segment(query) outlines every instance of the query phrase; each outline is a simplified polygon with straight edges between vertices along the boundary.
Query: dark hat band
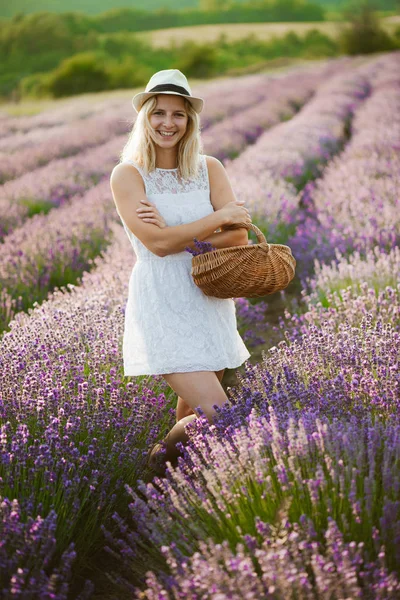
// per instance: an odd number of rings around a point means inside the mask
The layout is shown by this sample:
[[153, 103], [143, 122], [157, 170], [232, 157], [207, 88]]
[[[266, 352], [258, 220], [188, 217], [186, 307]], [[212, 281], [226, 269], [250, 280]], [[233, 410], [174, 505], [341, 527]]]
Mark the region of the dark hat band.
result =
[[148, 91], [147, 93], [167, 91], [174, 91], [180, 94], [182, 94], [190, 97], [190, 95], [188, 91], [184, 88], [183, 87], [172, 84], [161, 84], [156, 86], [149, 90]]

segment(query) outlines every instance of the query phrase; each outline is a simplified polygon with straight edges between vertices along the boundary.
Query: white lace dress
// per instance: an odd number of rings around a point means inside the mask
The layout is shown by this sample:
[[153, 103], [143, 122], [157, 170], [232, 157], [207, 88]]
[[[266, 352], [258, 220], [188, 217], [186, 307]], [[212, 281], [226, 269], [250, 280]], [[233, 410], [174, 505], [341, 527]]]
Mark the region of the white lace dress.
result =
[[[160, 257], [148, 250], [130, 230], [120, 215], [121, 220], [137, 258], [130, 277], [128, 298], [125, 311], [123, 346], [124, 376], [165, 374], [178, 372], [215, 371], [225, 368], [236, 368], [251, 356], [237, 330], [236, 309], [233, 299], [220, 299], [206, 296], [195, 284], [191, 275], [191, 254], [186, 251]], [[200, 219], [213, 212], [210, 196], [208, 173], [205, 155], [200, 155], [199, 175], [196, 179], [180, 180], [177, 169], [157, 169], [146, 176], [138, 165], [132, 162], [143, 178], [147, 198], [154, 203], [168, 226], [183, 224]]]

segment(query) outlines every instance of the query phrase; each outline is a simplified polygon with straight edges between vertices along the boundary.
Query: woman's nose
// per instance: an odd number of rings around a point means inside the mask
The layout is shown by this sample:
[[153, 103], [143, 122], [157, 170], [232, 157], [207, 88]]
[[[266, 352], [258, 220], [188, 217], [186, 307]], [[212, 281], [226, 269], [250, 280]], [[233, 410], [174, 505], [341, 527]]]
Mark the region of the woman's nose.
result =
[[164, 119], [164, 125], [169, 126], [173, 125], [173, 119], [171, 115], [170, 116], [166, 115]]

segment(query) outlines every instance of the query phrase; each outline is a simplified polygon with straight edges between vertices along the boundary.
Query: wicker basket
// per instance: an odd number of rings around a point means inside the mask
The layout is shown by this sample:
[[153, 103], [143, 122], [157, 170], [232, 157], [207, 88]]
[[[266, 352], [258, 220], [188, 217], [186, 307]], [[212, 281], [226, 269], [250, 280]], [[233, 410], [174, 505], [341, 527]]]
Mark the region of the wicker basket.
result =
[[275, 244], [268, 244], [265, 237], [258, 227], [251, 223], [237, 225], [229, 228], [245, 227], [255, 232], [259, 243], [225, 248], [193, 256], [191, 272], [195, 283], [206, 295], [220, 298], [255, 297], [267, 295], [286, 288], [294, 276], [296, 263], [289, 247], [285, 245]]

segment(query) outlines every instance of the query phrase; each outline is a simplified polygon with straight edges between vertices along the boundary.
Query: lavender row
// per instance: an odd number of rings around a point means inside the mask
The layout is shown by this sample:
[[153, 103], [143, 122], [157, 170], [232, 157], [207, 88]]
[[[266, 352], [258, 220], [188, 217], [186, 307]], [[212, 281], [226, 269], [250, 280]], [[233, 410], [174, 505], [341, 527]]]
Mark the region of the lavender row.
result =
[[[39, 598], [51, 584], [42, 572], [47, 566], [44, 553], [37, 553], [38, 544], [59, 556], [74, 553], [78, 556], [77, 570], [101, 541], [100, 524], [105, 522], [124, 496], [123, 484], [134, 483], [146, 471], [145, 462], [148, 448], [173, 422], [175, 411], [171, 408], [170, 391], [160, 378], [140, 378], [130, 382], [124, 378], [120, 358], [124, 303], [133, 256], [129, 242], [121, 226], [113, 223], [114, 243], [105, 250], [104, 257], [95, 259], [97, 268], [91, 273], [84, 273], [81, 287], [71, 285], [50, 295], [50, 299], [30, 310], [30, 314], [19, 313], [1, 340], [0, 369], [0, 474], [1, 496], [19, 501], [12, 518], [5, 504], [0, 523], [0, 535], [7, 543], [0, 547], [0, 561], [2, 565], [2, 587], [8, 590], [16, 579], [21, 579], [20, 587]], [[62, 575], [62, 561], [56, 564], [61, 573], [54, 585], [57, 599], [65, 598], [71, 574]], [[15, 516], [21, 512], [36, 521], [43, 519], [45, 523], [30, 538], [29, 527], [18, 523]], [[28, 574], [32, 567], [36, 583], [29, 583]], [[48, 527], [56, 521], [57, 535]], [[23, 548], [23, 554], [13, 552], [19, 547]]]
[[12, 152], [5, 150], [0, 151], [0, 182], [2, 183], [20, 176], [50, 162], [55, 159], [77, 154], [86, 148], [94, 147], [109, 140], [110, 138], [128, 131], [130, 122], [120, 117], [113, 109], [106, 113], [77, 123], [61, 125], [51, 132], [51, 137], [45, 136], [43, 141], [41, 132], [36, 132], [24, 146]]
[[344, 151], [325, 168], [323, 175], [318, 181], [307, 184], [301, 196], [301, 202], [304, 212], [295, 234], [290, 240], [290, 245], [303, 267], [304, 276], [311, 275], [315, 259], [321, 263], [328, 263], [335, 259], [335, 254], [346, 255], [357, 250], [364, 255], [376, 245], [389, 250], [399, 242], [400, 155], [399, 151], [400, 129], [399, 117], [400, 81], [398, 74], [400, 63], [400, 53], [379, 58], [376, 64], [378, 68], [371, 79], [371, 95], [356, 113], [352, 125], [352, 136]]
[[[400, 507], [398, 502], [399, 418], [400, 383], [397, 366], [400, 358], [400, 333], [394, 331], [387, 320], [374, 324], [367, 316], [358, 327], [345, 319], [357, 307], [348, 305], [345, 297], [342, 306], [343, 323], [335, 311], [325, 312], [318, 326], [308, 322], [301, 338], [279, 346], [267, 354], [261, 364], [247, 367], [240, 386], [231, 396], [232, 404], [222, 411], [214, 429], [196, 422], [182, 464], [156, 485], [140, 485], [138, 493], [129, 488], [132, 498], [129, 523], [115, 514], [114, 519], [121, 529], [119, 537], [106, 532], [109, 551], [121, 560], [121, 573], [137, 570], [139, 548], [149, 547], [148, 555], [142, 558], [147, 582], [146, 590], [137, 590], [137, 598], [155, 598], [162, 588], [164, 598], [198, 597], [206, 588], [220, 594], [232, 592], [239, 583], [252, 599], [269, 590], [270, 598], [335, 598], [348, 597], [395, 599], [400, 591], [399, 565]], [[144, 565], [157, 561], [157, 551], [163, 554], [171, 568], [169, 575], [159, 568], [149, 573]], [[227, 577], [218, 578], [222, 567], [221, 543], [232, 550], [223, 553], [231, 566]], [[393, 310], [393, 299], [397, 302], [397, 323], [400, 287], [395, 298], [388, 298], [387, 306]], [[120, 578], [120, 584], [132, 591], [132, 580]]]
[[[5, 234], [19, 225], [30, 215], [30, 211], [38, 207], [45, 209], [62, 204], [72, 195], [83, 193], [95, 181], [108, 175], [117, 161], [126, 137], [121, 135], [99, 146], [80, 152], [78, 156], [55, 160], [43, 167], [27, 173], [15, 180], [5, 183], [0, 190], [0, 209], [3, 215], [1, 235]], [[220, 153], [229, 152], [229, 145], [232, 139], [224, 139], [220, 146]], [[278, 97], [283, 103], [287, 98]], [[214, 138], [212, 131], [210, 137]]]
[[35, 215], [22, 226], [6, 237], [1, 245], [0, 274], [0, 285], [16, 302], [11, 310], [7, 297], [0, 309], [0, 320], [4, 326], [9, 318], [14, 316], [12, 311], [25, 310], [36, 301], [41, 302], [53, 288], [76, 282], [84, 271], [90, 269], [94, 259], [111, 241], [112, 232], [110, 225], [115, 218], [115, 207], [110, 197], [109, 182], [102, 182], [81, 197], [74, 198], [66, 205], [45, 215]]
[[335, 64], [324, 68], [307, 71], [303, 73], [295, 73], [282, 78], [271, 79], [262, 101], [250, 106], [229, 118], [225, 118], [206, 130], [202, 137], [204, 147], [206, 152], [211, 154], [221, 160], [231, 159], [240, 154], [247, 145], [254, 143], [263, 132], [282, 121], [290, 119], [303, 104], [308, 101], [317, 88], [335, 71], [339, 69], [339, 65]]
[[[113, 108], [115, 112], [129, 110], [129, 117], [132, 113], [130, 100], [134, 91], [130, 94], [126, 91], [108, 94], [102, 99], [100, 94], [93, 95], [91, 98], [87, 96], [80, 96], [57, 102], [52, 109], [46, 108], [43, 112], [30, 116], [11, 117], [4, 113], [0, 113], [0, 139], [2, 145], [6, 137], [13, 144], [12, 139], [14, 135], [25, 134], [36, 131], [45, 131], [60, 126], [82, 121], [96, 113], [100, 114]], [[192, 92], [199, 95], [205, 94], [211, 100], [215, 100], [221, 87], [227, 94], [232, 90], [232, 86], [237, 87], [249, 85], [257, 86], [264, 76], [258, 74], [237, 78], [227, 78], [222, 80], [201, 83], [194, 86]], [[224, 115], [224, 108], [218, 108], [213, 102], [214, 110], [210, 112], [210, 120], [217, 120]], [[230, 102], [230, 110], [235, 110], [235, 101], [233, 98]]]
[[376, 244], [389, 247], [400, 241], [400, 133], [400, 53], [382, 61], [384, 68], [378, 73], [373, 82], [373, 92], [371, 97], [357, 114], [353, 124], [353, 137], [341, 156], [329, 166], [312, 195], [321, 225], [326, 229], [331, 229], [350, 241], [353, 248], [360, 249], [368, 248]]
[[[209, 598], [208, 590], [212, 590], [213, 597], [235, 600], [256, 600], [263, 598], [270, 600], [285, 600], [310, 599], [331, 600], [342, 597], [381, 600], [396, 600], [400, 589], [398, 579], [387, 571], [384, 549], [380, 551], [376, 562], [363, 566], [363, 544], [346, 543], [334, 520], [329, 522], [321, 543], [301, 525], [285, 522], [279, 527], [257, 520], [256, 524], [257, 536], [244, 535], [233, 550], [227, 540], [217, 543], [210, 541], [199, 541], [199, 551], [184, 560], [185, 572], [180, 567], [174, 551], [168, 546], [162, 546], [161, 550], [172, 575], [160, 579], [151, 571], [147, 573], [145, 591], [137, 590], [134, 597], [143, 600], [167, 600]], [[283, 551], [282, 539], [287, 540]]]
[[237, 195], [245, 200], [255, 213], [270, 221], [274, 221], [283, 206], [288, 211], [298, 205], [297, 187], [304, 185], [306, 181], [317, 176], [321, 171], [322, 166], [340, 150], [346, 139], [346, 128], [354, 113], [361, 105], [370, 92], [370, 80], [378, 66], [376, 62], [336, 76], [320, 87], [315, 95], [294, 118], [273, 128], [262, 135], [253, 146], [248, 147], [238, 158], [228, 164], [228, 172]]
[[[45, 599], [56, 598], [60, 600], [67, 600], [68, 582], [71, 577], [71, 566], [76, 558], [73, 541], [62, 554], [61, 558], [58, 562], [53, 560], [57, 550], [55, 536], [57, 524], [57, 516], [53, 510], [44, 519], [39, 515], [34, 519], [30, 515], [26, 521], [17, 499], [11, 500], [0, 498], [0, 528], [1, 538], [3, 542], [0, 549], [2, 597], [6, 600], [17, 597], [25, 597], [29, 598], [38, 597]], [[93, 588], [92, 583], [88, 581], [83, 593], [79, 595], [79, 600], [90, 597]], [[16, 549], [15, 554], [7, 551], [7, 546]], [[4, 443], [2, 434], [0, 443]], [[9, 572], [14, 574], [9, 578]]]
[[[113, 206], [108, 200], [109, 192], [108, 187], [104, 185], [101, 200], [97, 200], [97, 192], [89, 192], [79, 200], [71, 201], [56, 212], [52, 211], [47, 216], [37, 215], [5, 237], [2, 246], [2, 259], [0, 263], [0, 280], [7, 291], [16, 300], [11, 311], [9, 297], [5, 299], [2, 310], [1, 320], [4, 326], [17, 310], [25, 310], [35, 301], [42, 301], [50, 289], [68, 282], [68, 277], [77, 277], [88, 265], [87, 248], [79, 248], [80, 240], [85, 247], [84, 234], [77, 235], [72, 229], [55, 238], [50, 232], [59, 230], [67, 212], [78, 222], [82, 217], [80, 213], [81, 206], [87, 206], [90, 214], [90, 206], [95, 201], [97, 212], [97, 220], [102, 219], [101, 212]], [[319, 78], [313, 75], [308, 78], [302, 73], [303, 92], [294, 94], [291, 87], [295, 81], [293, 77], [284, 79], [284, 86], [279, 80], [274, 89], [270, 90], [272, 100], [268, 104], [263, 101], [256, 106], [256, 110], [262, 110], [269, 118], [266, 124], [279, 118], [284, 100], [288, 97], [302, 102], [309, 95]], [[93, 237], [90, 259], [104, 245], [108, 234], [106, 221], [101, 235], [95, 228], [90, 229]], [[83, 218], [79, 228], [86, 233], [88, 229], [87, 220]], [[58, 194], [64, 204], [69, 197], [56, 188]], [[254, 107], [243, 113], [253, 119], [255, 115]], [[107, 151], [115, 151], [115, 140], [107, 145]], [[50, 233], [44, 238], [41, 232], [45, 229]], [[25, 202], [25, 208], [29, 209], [29, 203]], [[108, 154], [104, 153], [103, 160]]]
[[[310, 310], [286, 322], [288, 342], [271, 349], [260, 364], [248, 367], [239, 387], [230, 394], [232, 404], [221, 411], [214, 428], [198, 421], [190, 426], [190, 442], [178, 469], [170, 469], [167, 478], [152, 484], [140, 484], [137, 492], [128, 487], [132, 497], [130, 521], [114, 516], [120, 535], [105, 532], [110, 553], [119, 558], [123, 574], [137, 570], [137, 555], [145, 543], [149, 551], [142, 564], [147, 584], [136, 591], [135, 598], [172, 598], [198, 598], [207, 590], [236, 597], [260, 598], [328, 598], [357, 597], [365, 599], [396, 599], [400, 591], [400, 505], [398, 500], [400, 444], [400, 380], [398, 370], [400, 355], [400, 289], [385, 285], [400, 275], [398, 246], [388, 254], [377, 248], [364, 259], [358, 255], [317, 269], [313, 292], [306, 298]], [[325, 308], [319, 300], [319, 292], [332, 283], [341, 293], [327, 294], [333, 301]], [[163, 555], [170, 569], [147, 570], [145, 562], [157, 564], [157, 553]], [[131, 577], [124, 575], [118, 582], [131, 592], [134, 588]], [[351, 273], [352, 286], [345, 286]]]
[[[155, 557], [156, 549], [166, 557], [170, 570], [146, 571], [147, 589], [137, 591], [134, 598], [200, 598], [208, 591], [236, 598], [322, 598], [397, 598], [400, 589], [399, 560], [400, 509], [398, 499], [399, 419], [386, 423], [369, 418], [343, 417], [338, 406], [338, 418], [332, 422], [323, 415], [323, 411], [307, 411], [301, 416], [294, 412], [294, 388], [284, 397], [282, 389], [271, 394], [271, 375], [259, 370], [246, 378], [247, 405], [254, 404], [248, 415], [243, 396], [238, 401], [239, 405], [224, 413], [213, 432], [204, 424], [189, 427], [191, 440], [185, 452], [185, 461], [166, 478], [153, 484], [140, 484], [138, 492], [128, 487], [131, 497], [131, 518], [128, 522], [115, 516], [121, 535], [107, 535], [110, 551], [119, 556], [126, 574], [145, 541], [150, 556]], [[274, 403], [277, 394], [287, 410]], [[127, 578], [124, 584], [132, 590]]]
[[[79, 275], [88, 265], [87, 248], [79, 248], [80, 241], [85, 246], [85, 234], [88, 230], [87, 219], [82, 218], [81, 206], [85, 206], [90, 215], [92, 203], [96, 204], [97, 220], [102, 219], [101, 212], [113, 206], [109, 199], [109, 188], [104, 184], [101, 188], [101, 200], [98, 200], [98, 191], [88, 192], [81, 200], [75, 199], [55, 212], [51, 211], [48, 215], [36, 215], [4, 238], [2, 246], [2, 259], [0, 263], [0, 280], [3, 286], [19, 302], [14, 302], [13, 310], [10, 309], [9, 298], [6, 298], [2, 308], [1, 320], [4, 326], [17, 310], [25, 310], [34, 302], [43, 300], [47, 293], [57, 285], [63, 285], [68, 282], [68, 277]], [[293, 94], [292, 87], [294, 81], [293, 77], [285, 78], [283, 87], [279, 81], [270, 92], [273, 100], [268, 103], [262, 102], [255, 106], [257, 111], [261, 110], [268, 118], [264, 125], [278, 119], [283, 109], [283, 103], [288, 97], [301, 102], [309, 95], [316, 82], [316, 75], [307, 78], [302, 74], [303, 92]], [[100, 250], [108, 235], [107, 226], [105, 221], [101, 235], [95, 227], [91, 228], [92, 241], [91, 258], [96, 250]], [[67, 214], [73, 220], [75, 215], [76, 226], [80, 219], [80, 236], [70, 227], [60, 235], [58, 232]], [[63, 188], [64, 197], [61, 190], [55, 188], [64, 205], [68, 197]], [[244, 112], [245, 122], [247, 114], [252, 121], [256, 112], [251, 108]], [[107, 151], [115, 151], [115, 140], [107, 145]], [[50, 233], [43, 238], [42, 232], [45, 228]], [[25, 208], [29, 209], [29, 203], [25, 202]], [[76, 186], [69, 191], [78, 191]], [[55, 240], [52, 230], [57, 232]], [[75, 179], [78, 173], [73, 169]], [[108, 155], [105, 151], [102, 160]], [[225, 142], [231, 143], [231, 138]]]
[[[5, 579], [11, 582], [18, 576], [21, 581], [21, 588], [44, 594], [48, 581], [42, 573], [35, 584], [29, 583], [26, 575], [17, 576], [17, 569], [34, 564], [34, 573], [42, 570], [42, 556], [35, 556], [37, 543], [47, 544], [50, 550], [75, 556], [81, 561], [99, 541], [99, 523], [104, 523], [124, 494], [123, 485], [146, 475], [145, 460], [148, 449], [172, 423], [175, 415], [161, 378], [144, 378], [137, 378], [132, 384], [124, 378], [120, 359], [124, 306], [128, 291], [127, 284], [134, 259], [130, 245], [125, 233], [119, 224], [111, 225], [114, 240], [101, 257], [94, 259], [95, 270], [83, 273], [82, 284], [51, 293], [48, 300], [24, 313], [18, 313], [1, 340], [0, 367], [0, 417], [3, 424], [0, 448], [0, 483], [7, 481], [1, 492], [9, 498], [18, 498], [17, 512], [27, 513], [34, 522], [40, 514], [44, 521], [33, 543], [22, 524], [16, 528], [6, 509], [0, 526], [11, 547], [24, 546], [22, 559], [4, 549]], [[57, 521], [57, 537], [53, 532], [51, 543], [45, 524], [49, 518]], [[84, 507], [92, 516], [85, 525], [81, 514]], [[60, 585], [67, 586], [71, 576], [59, 577]], [[42, 477], [45, 483], [39, 487], [38, 482]], [[57, 587], [58, 598], [64, 597]], [[50, 507], [56, 514], [50, 515]], [[27, 471], [24, 464], [31, 465]]]
[[[63, 203], [72, 195], [84, 192], [86, 188], [103, 176], [107, 175], [117, 161], [124, 139], [122, 135], [106, 143], [79, 153], [78, 156], [54, 160], [50, 164], [23, 175], [17, 179], [6, 183], [0, 189], [0, 212], [2, 216], [1, 237], [22, 223], [35, 210], [45, 210]], [[257, 101], [244, 109], [236, 116], [227, 117], [221, 122], [208, 128], [203, 124], [204, 131], [203, 138], [205, 150], [221, 159], [238, 152], [245, 144], [253, 142], [264, 128], [268, 127], [279, 121], [282, 116], [288, 117], [334, 69], [340, 67], [335, 63], [327, 67], [306, 71], [300, 75], [294, 75], [268, 80], [268, 86], [261, 87], [256, 97]], [[236, 110], [239, 106], [238, 97], [243, 104], [243, 96], [234, 94]], [[229, 106], [224, 108], [229, 112]]]
[[20, 226], [33, 214], [40, 212], [48, 212], [51, 208], [61, 206], [68, 202], [73, 196], [84, 195], [89, 188], [107, 176], [118, 161], [118, 157], [127, 136], [118, 136], [107, 142], [97, 147], [88, 149], [76, 156], [54, 160], [49, 164], [30, 172], [26, 173], [17, 179], [6, 183], [0, 188], [0, 212], [2, 216], [1, 220], [0, 239], [11, 233]]
[[[369, 252], [366, 258], [343, 257], [329, 267], [325, 266], [318, 270], [312, 282], [312, 290], [308, 294], [304, 293], [305, 312], [298, 314], [287, 311], [280, 324], [282, 336], [291, 343], [295, 342], [307, 345], [309, 339], [317, 331], [324, 331], [336, 336], [341, 328], [345, 326], [351, 329], [360, 331], [360, 335], [369, 336], [371, 331], [378, 329], [390, 331], [390, 340], [386, 346], [388, 357], [392, 354], [391, 342], [396, 345], [400, 329], [400, 253], [397, 245], [388, 253], [377, 249], [373, 252]], [[398, 365], [387, 358], [387, 369], [379, 392], [375, 383], [364, 374], [354, 373], [354, 383], [369, 387], [375, 403], [380, 393], [387, 397], [400, 397], [400, 382], [398, 374]], [[359, 395], [359, 391], [355, 387], [353, 392]], [[351, 372], [356, 362], [353, 358]], [[349, 373], [348, 367], [343, 373]], [[383, 364], [383, 356], [379, 361]]]
[[316, 261], [314, 278], [309, 282], [310, 292], [306, 297], [308, 303], [320, 303], [324, 306], [330, 306], [326, 296], [336, 293], [340, 295], [341, 291], [350, 287], [355, 295], [360, 292], [361, 286], [366, 284], [377, 293], [388, 287], [395, 288], [400, 280], [400, 249], [397, 245], [387, 252], [377, 246], [369, 249], [364, 256], [358, 251], [353, 252], [349, 257], [343, 256], [338, 250], [334, 261], [329, 265]]
[[[17, 177], [57, 158], [76, 154], [86, 148], [93, 147], [106, 141], [112, 136], [127, 132], [134, 119], [133, 109], [130, 110], [131, 118], [128, 117], [126, 107], [119, 109], [116, 105], [91, 118], [82, 119], [76, 122], [69, 122], [45, 131], [43, 136], [40, 129], [32, 130], [31, 134], [17, 135], [0, 141], [0, 183]], [[252, 103], [256, 103], [264, 97], [269, 79], [263, 75], [256, 75], [249, 82], [246, 78], [238, 83], [236, 79], [228, 79], [222, 83], [219, 95], [210, 93], [210, 103], [207, 102], [207, 90], [203, 93], [208, 107], [205, 111], [203, 126], [207, 127], [210, 123], [236, 112]], [[225, 93], [228, 99], [226, 103], [219, 103], [221, 93]]]
[[[33, 126], [29, 128], [26, 122], [27, 118], [21, 117], [21, 125], [26, 124], [8, 136], [0, 137], [0, 152], [14, 154], [20, 151], [31, 149], [40, 144], [49, 144], [67, 136], [71, 127], [73, 133], [77, 128], [84, 132], [88, 127], [90, 133], [93, 129], [93, 123], [110, 127], [121, 128], [121, 124], [128, 123], [131, 116], [131, 112], [126, 100], [114, 100], [109, 99], [107, 103], [101, 102], [93, 103], [88, 106], [88, 101], [81, 105], [81, 113], [75, 114], [73, 102], [65, 104], [63, 111], [49, 110], [30, 118]], [[125, 126], [121, 132], [126, 130]]]
[[[80, 374], [79, 363], [86, 365], [86, 359], [99, 360], [106, 364], [118, 363], [117, 343], [115, 342], [121, 334], [122, 327], [122, 315], [118, 314], [117, 319], [108, 317], [112, 306], [112, 298], [124, 296], [115, 284], [126, 285], [126, 247], [119, 254], [120, 266], [114, 259], [110, 263], [108, 259], [99, 263], [101, 268], [87, 276], [86, 283], [90, 283], [89, 289], [85, 284], [80, 288], [74, 288], [74, 301], [68, 307], [62, 294], [56, 294], [52, 300], [41, 307], [36, 308], [31, 318], [20, 315], [18, 321], [22, 327], [15, 322], [13, 335], [7, 334], [5, 339], [11, 342], [9, 349], [10, 362], [19, 366], [16, 371], [11, 370], [2, 393], [4, 398], [15, 398], [14, 402], [18, 402], [21, 422], [29, 421], [30, 405], [32, 396], [47, 398], [43, 406], [44, 413], [50, 418], [55, 394], [45, 394], [46, 379], [41, 383], [40, 373], [44, 367], [51, 368], [50, 376], [46, 381], [66, 382], [66, 371], [65, 364], [71, 361], [72, 373]], [[247, 371], [242, 390], [237, 399], [237, 414], [229, 414], [236, 424], [243, 421], [248, 406], [255, 406], [262, 411], [267, 399], [277, 408], [282, 409], [282, 414], [286, 414], [288, 409], [295, 412], [300, 401], [302, 410], [314, 410], [316, 405], [321, 414], [327, 416], [334, 410], [338, 415], [343, 413], [342, 390], [339, 386], [340, 380], [336, 375], [333, 379], [336, 385], [326, 385], [324, 378], [327, 369], [325, 364], [323, 371], [315, 373], [315, 361], [308, 363], [309, 354], [313, 358], [312, 350], [306, 356], [303, 348], [297, 352], [297, 367], [304, 369], [304, 365], [309, 364], [309, 373], [314, 374], [314, 384], [310, 386], [305, 377], [301, 386], [296, 388], [296, 379], [293, 375], [293, 369], [287, 367], [288, 360], [292, 360], [292, 353], [277, 360], [276, 350], [271, 356], [266, 369], [258, 366], [256, 372]], [[362, 336], [354, 337], [346, 334], [337, 340], [337, 350], [330, 360], [339, 375], [345, 364], [354, 364], [354, 351], [360, 355], [355, 367], [359, 370], [362, 387], [366, 388], [368, 402], [377, 393], [370, 381], [365, 380], [368, 364], [372, 371], [380, 357], [384, 358], [390, 373], [391, 364], [387, 360], [386, 351], [388, 347], [399, 348], [398, 339], [390, 344], [383, 344], [385, 333], [375, 336], [374, 346], [369, 345], [369, 351], [362, 353]], [[321, 336], [318, 331], [314, 336], [317, 340], [325, 358], [331, 356], [330, 351], [332, 344], [332, 331], [326, 336]], [[29, 357], [26, 353], [30, 347], [29, 334], [33, 340], [46, 339], [46, 354], [45, 361], [38, 356], [35, 347], [37, 343], [30, 346], [34, 353]], [[87, 365], [86, 373], [93, 373], [93, 378], [88, 385], [88, 398], [98, 375], [98, 368], [93, 372], [94, 363]], [[395, 576], [389, 575], [385, 563], [379, 567], [385, 566], [382, 582], [384, 592], [390, 581], [396, 583]], [[26, 389], [26, 400], [21, 402], [21, 390], [17, 379], [27, 382], [30, 389]], [[81, 304], [85, 307], [85, 320], [83, 324], [86, 330], [76, 334], [80, 327], [79, 323], [83, 313], [75, 304]], [[348, 385], [347, 392], [352, 400], [356, 383], [354, 375]], [[369, 573], [368, 585], [376, 585], [378, 561], [375, 567], [376, 573]], [[79, 352], [79, 339], [83, 345], [85, 339], [92, 339], [90, 351], [84, 347]], [[114, 339], [115, 349], [107, 354], [104, 350], [104, 340], [108, 340], [108, 347], [112, 346]], [[378, 431], [375, 436], [384, 443], [387, 439], [382, 431]], [[357, 413], [356, 406], [351, 402], [346, 403], [348, 410]], [[374, 538], [380, 547], [379, 528], [375, 528]], [[332, 432], [332, 438], [336, 440], [340, 449], [342, 446], [336, 433]], [[394, 404], [390, 407], [394, 415], [398, 414], [398, 406]], [[106, 306], [106, 320], [94, 317], [104, 312]], [[102, 312], [97, 302], [99, 297], [105, 303]], [[352, 362], [348, 362], [346, 348], [352, 352]], [[332, 586], [338, 584], [337, 576], [332, 575]], [[60, 355], [65, 357], [65, 363], [60, 365]], [[229, 431], [226, 423], [219, 430]], [[207, 464], [215, 464], [215, 455]], [[372, 347], [380, 349], [377, 357]], [[168, 531], [161, 522], [160, 527], [162, 531]], [[231, 510], [230, 515], [236, 516], [237, 510]], [[377, 379], [381, 378], [383, 373], [377, 372]], [[69, 411], [74, 410], [74, 405], [69, 404]], [[311, 464], [309, 472], [314, 473], [314, 468]], [[321, 550], [321, 561], [326, 556]], [[147, 516], [143, 516], [143, 522], [147, 522]], [[314, 528], [322, 535], [316, 524]], [[348, 539], [342, 547], [347, 548]], [[237, 473], [237, 462], [233, 467]], [[248, 540], [248, 529], [244, 529]], [[343, 463], [348, 465], [347, 456]], [[71, 320], [73, 313], [77, 318]], [[263, 538], [269, 539], [265, 532]], [[65, 399], [68, 403], [68, 391]], [[193, 523], [204, 521], [197, 519]], [[54, 344], [49, 344], [54, 337]], [[370, 563], [370, 570], [375, 566]], [[190, 473], [193, 479], [193, 468]], [[239, 414], [244, 410], [243, 417]], [[67, 386], [71, 391], [73, 386]], [[339, 464], [336, 459], [333, 464]], [[98, 348], [95, 346], [96, 337]], [[284, 354], [281, 346], [280, 353]], [[280, 373], [284, 374], [283, 381]], [[327, 427], [326, 432], [332, 431]], [[263, 476], [262, 481], [268, 480]], [[107, 279], [101, 282], [102, 277]], [[292, 429], [297, 431], [297, 426]]]
[[102, 100], [98, 100], [100, 95], [96, 95], [91, 98], [80, 96], [56, 101], [51, 104], [52, 108], [46, 108], [37, 114], [32, 115], [14, 116], [10, 116], [5, 112], [0, 112], [0, 139], [8, 138], [11, 139], [14, 135], [27, 134], [31, 131], [36, 130], [46, 131], [58, 126], [82, 120], [97, 113], [101, 114], [105, 110], [109, 110], [112, 106], [117, 110], [121, 110], [126, 102], [125, 98], [121, 99], [118, 94], [115, 98], [105, 96]]

